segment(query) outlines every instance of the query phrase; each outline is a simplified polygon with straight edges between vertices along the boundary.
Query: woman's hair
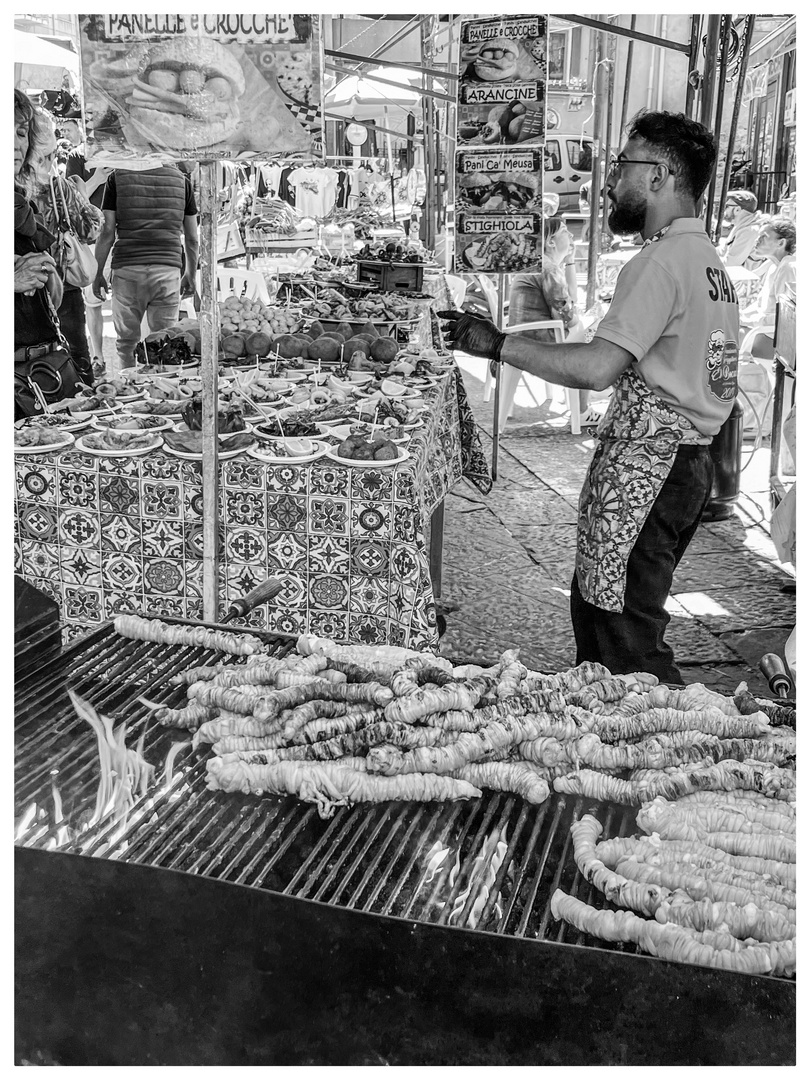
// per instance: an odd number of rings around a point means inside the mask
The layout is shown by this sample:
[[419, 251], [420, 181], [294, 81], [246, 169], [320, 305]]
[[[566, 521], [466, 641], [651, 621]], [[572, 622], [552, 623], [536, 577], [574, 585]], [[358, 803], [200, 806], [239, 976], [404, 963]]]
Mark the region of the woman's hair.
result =
[[41, 175], [39, 171], [43, 163], [45, 151], [50, 148], [54, 157], [58, 148], [55, 136], [54, 122], [48, 113], [40, 109], [35, 109], [31, 125], [29, 138], [34, 142], [34, 152], [31, 164], [34, 176], [33, 183], [35, 188], [41, 187], [42, 183]]
[[556, 235], [565, 224], [563, 219], [559, 214], [546, 219], [543, 225], [544, 231], [544, 247], [548, 244], [551, 239]]
[[42, 111], [36, 109], [25, 94], [21, 90], [14, 88], [14, 117], [15, 127], [21, 120], [26, 123], [28, 130], [28, 149], [19, 175], [15, 180], [15, 187], [30, 195], [36, 184], [36, 172], [37, 162], [42, 149], [47, 143], [45, 136], [45, 129], [42, 125], [37, 114]]
[[774, 219], [769, 222], [767, 227], [772, 229], [778, 238], [786, 241], [785, 252], [790, 255], [794, 254], [796, 250], [796, 229], [795, 224], [789, 221], [781, 219]]

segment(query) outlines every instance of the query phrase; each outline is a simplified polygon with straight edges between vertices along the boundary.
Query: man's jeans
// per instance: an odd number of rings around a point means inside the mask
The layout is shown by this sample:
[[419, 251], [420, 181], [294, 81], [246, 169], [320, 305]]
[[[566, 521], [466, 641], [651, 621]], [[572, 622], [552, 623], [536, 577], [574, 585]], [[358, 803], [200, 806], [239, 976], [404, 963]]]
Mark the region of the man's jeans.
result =
[[112, 313], [117, 340], [116, 344], [121, 368], [134, 367], [134, 354], [136, 345], [141, 339], [141, 324], [145, 313], [150, 332], [165, 329], [175, 324], [179, 318], [181, 269], [163, 266], [129, 265], [112, 271]]
[[696, 530], [711, 493], [713, 477], [713, 464], [709, 446], [686, 446], [679, 449], [671, 471], [653, 506], [628, 559], [624, 608], [621, 613], [609, 612], [592, 605], [581, 596], [575, 573], [571, 589], [571, 615], [577, 646], [577, 664], [587, 660], [603, 663], [614, 675], [638, 671], [653, 673], [663, 682], [683, 683], [672, 650], [662, 639], [670, 618], [665, 608], [675, 570]]

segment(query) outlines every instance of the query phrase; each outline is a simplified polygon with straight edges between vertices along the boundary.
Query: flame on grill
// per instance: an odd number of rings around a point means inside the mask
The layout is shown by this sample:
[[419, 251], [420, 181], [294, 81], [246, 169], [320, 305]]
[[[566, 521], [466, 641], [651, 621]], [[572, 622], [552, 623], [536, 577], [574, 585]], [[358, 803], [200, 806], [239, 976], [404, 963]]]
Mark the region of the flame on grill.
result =
[[46, 809], [34, 801], [28, 806], [15, 827], [14, 840], [33, 847], [50, 832], [44, 846], [45, 850], [56, 850], [70, 844], [77, 844], [83, 852], [98, 842], [94, 839], [81, 840], [83, 836], [95, 826], [108, 821], [116, 826], [94, 852], [112, 859], [122, 855], [128, 845], [120, 840], [129, 827], [150, 816], [157, 800], [168, 792], [171, 802], [179, 798], [190, 789], [183, 779], [185, 770], [175, 772], [175, 762], [180, 753], [191, 745], [190, 740], [173, 744], [166, 758], [162, 786], [149, 799], [143, 800], [156, 771], [143, 757], [145, 731], [134, 749], [126, 747], [126, 724], [114, 729], [112, 719], [98, 714], [92, 706], [70, 690], [71, 699], [78, 714], [90, 724], [97, 738], [99, 767], [100, 772], [94, 810], [73, 827], [64, 818], [62, 800], [56, 783], [57, 769], [51, 771], [52, 821]]
[[[447, 920], [449, 924], [460, 925], [475, 929], [479, 923], [507, 851], [506, 825], [499, 832], [495, 831], [487, 838], [482, 851], [474, 860], [468, 874], [466, 884], [456, 898]], [[431, 883], [447, 865], [447, 858], [454, 850], [438, 841], [428, 851], [424, 882], [425, 886]], [[445, 891], [448, 896], [452, 891], [460, 872], [461, 862], [460, 850], [456, 848], [454, 865], [450, 869]], [[471, 895], [475, 897], [465, 922], [462, 923], [462, 914]], [[500, 918], [503, 912], [497, 899], [494, 905], [495, 915]], [[446, 906], [447, 900], [439, 902], [441, 907]]]

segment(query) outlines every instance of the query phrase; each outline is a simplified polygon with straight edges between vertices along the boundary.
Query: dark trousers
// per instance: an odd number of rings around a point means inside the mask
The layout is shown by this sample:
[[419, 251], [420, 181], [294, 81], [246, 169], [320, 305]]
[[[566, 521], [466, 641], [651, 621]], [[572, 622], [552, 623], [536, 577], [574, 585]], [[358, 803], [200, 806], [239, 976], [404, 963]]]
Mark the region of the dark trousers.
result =
[[86, 314], [82, 289], [66, 287], [63, 294], [63, 300], [58, 310], [58, 314], [61, 330], [68, 344], [74, 365], [78, 373], [92, 382], [92, 364], [86, 334]]
[[640, 671], [656, 675], [661, 682], [682, 683], [671, 647], [664, 642], [664, 633], [670, 618], [665, 608], [675, 570], [696, 530], [711, 493], [713, 474], [713, 465], [709, 446], [687, 446], [679, 449], [671, 471], [653, 506], [628, 559], [624, 607], [622, 613], [608, 612], [589, 603], [581, 596], [575, 573], [571, 589], [571, 617], [577, 645], [577, 664], [586, 660], [603, 663], [614, 675]]

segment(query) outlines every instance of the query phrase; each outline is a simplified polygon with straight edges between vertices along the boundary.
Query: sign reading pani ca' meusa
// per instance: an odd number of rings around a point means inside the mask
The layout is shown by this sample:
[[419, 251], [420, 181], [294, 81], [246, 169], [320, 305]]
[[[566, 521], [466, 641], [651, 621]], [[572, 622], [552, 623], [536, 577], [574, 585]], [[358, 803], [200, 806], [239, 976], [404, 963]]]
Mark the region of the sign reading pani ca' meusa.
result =
[[455, 204], [457, 211], [471, 215], [498, 212], [510, 214], [542, 209], [542, 173], [541, 150], [537, 148], [504, 148], [492, 150], [479, 149], [456, 152], [455, 187]]
[[85, 111], [90, 129], [87, 142], [87, 159], [133, 168], [148, 168], [174, 159], [241, 159], [311, 152], [315, 136], [321, 129], [321, 46], [319, 16], [283, 14], [129, 14], [79, 15]]

